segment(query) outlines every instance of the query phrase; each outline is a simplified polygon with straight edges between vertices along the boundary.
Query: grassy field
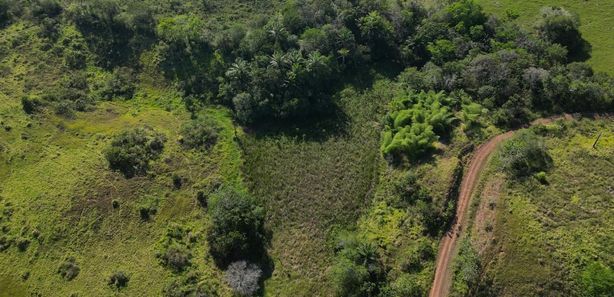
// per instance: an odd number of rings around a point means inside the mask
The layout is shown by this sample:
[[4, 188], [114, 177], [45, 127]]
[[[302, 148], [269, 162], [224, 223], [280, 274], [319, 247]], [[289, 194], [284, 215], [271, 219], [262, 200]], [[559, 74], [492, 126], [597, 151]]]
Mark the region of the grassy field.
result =
[[[533, 178], [518, 181], [508, 179], [497, 171], [498, 158], [494, 155], [489, 172], [482, 182], [480, 201], [475, 201], [474, 210], [479, 214], [475, 219], [471, 233], [472, 242], [479, 254], [484, 272], [481, 281], [483, 294], [502, 296], [581, 296], [585, 289], [581, 283], [582, 273], [588, 265], [596, 261], [611, 267], [614, 263], [610, 248], [614, 239], [614, 207], [612, 203], [614, 172], [612, 168], [614, 152], [614, 126], [612, 120], [594, 120], [584, 119], [580, 121], [554, 123], [538, 129], [546, 137], [546, 144], [554, 161], [554, 166], [547, 174], [547, 184], [542, 184]], [[596, 149], [591, 148], [599, 133], [603, 133]]]
[[372, 189], [376, 181], [377, 173], [380, 120], [385, 104], [392, 94], [391, 83], [383, 81], [371, 91], [365, 92], [349, 87], [341, 92], [338, 98], [340, 109], [336, 114], [314, 126], [289, 127], [269, 133], [272, 129], [263, 128], [248, 134], [245, 140], [245, 170], [252, 192], [265, 203], [268, 214], [267, 224], [273, 232], [271, 254], [276, 261], [274, 275], [266, 284], [267, 296], [328, 296], [333, 293], [327, 270], [330, 266], [333, 253], [329, 240], [330, 232], [335, 227], [345, 228], [352, 226], [372, 197]]
[[[71, 119], [60, 117], [50, 112], [27, 116], [21, 109], [21, 95], [42, 93], [54, 82], [52, 65], [59, 62], [39, 51], [36, 35], [28, 27], [17, 24], [2, 31], [2, 39], [13, 44], [15, 50], [1, 61], [0, 67], [5, 75], [0, 82], [0, 181], [0, 222], [3, 251], [0, 255], [0, 296], [30, 296], [37, 293], [43, 296], [158, 296], [171, 281], [180, 277], [160, 265], [156, 255], [159, 243], [168, 228], [177, 224], [189, 229], [196, 242], [191, 250], [193, 268], [223, 296], [231, 294], [208, 255], [204, 232], [209, 224], [205, 209], [198, 206], [195, 197], [198, 190], [206, 190], [217, 184], [228, 184], [243, 188], [241, 151], [234, 141], [234, 130], [229, 110], [213, 107], [202, 112], [221, 126], [219, 142], [207, 153], [183, 150], [178, 143], [178, 130], [190, 118], [177, 92], [161, 83], [149, 84], [150, 78], [143, 78], [132, 101], [100, 102], [92, 112], [79, 112]], [[139, 126], [150, 126], [167, 137], [164, 154], [154, 163], [148, 176], [126, 179], [119, 173], [110, 171], [102, 152], [107, 146], [112, 136], [126, 129]], [[128, 287], [117, 292], [107, 285], [109, 276], [116, 271], [124, 271], [130, 278]], [[63, 279], [57, 270], [71, 256], [80, 270], [78, 275], [70, 281]], [[138, 215], [141, 205], [155, 203], [158, 211], [151, 220], [145, 221]], [[181, 189], [173, 189], [172, 175], [179, 175], [183, 181]], [[91, 67], [87, 74], [94, 79], [99, 70]], [[32, 59], [28, 57], [45, 57], [51, 60]], [[14, 39], [22, 39], [23, 43], [16, 43]]]
[[614, 27], [614, 1], [608, 0], [592, 0], [588, 1], [566, 0], [536, 0], [526, 1], [504, 0], [477, 0], [488, 12], [492, 12], [502, 17], [509, 10], [519, 14], [519, 22], [530, 28], [535, 22], [539, 16], [540, 9], [545, 6], [560, 6], [580, 16], [581, 24], [580, 28], [584, 38], [592, 45], [592, 55], [589, 61], [595, 70], [614, 74], [614, 55], [611, 54], [614, 50], [614, 40], [611, 29]]

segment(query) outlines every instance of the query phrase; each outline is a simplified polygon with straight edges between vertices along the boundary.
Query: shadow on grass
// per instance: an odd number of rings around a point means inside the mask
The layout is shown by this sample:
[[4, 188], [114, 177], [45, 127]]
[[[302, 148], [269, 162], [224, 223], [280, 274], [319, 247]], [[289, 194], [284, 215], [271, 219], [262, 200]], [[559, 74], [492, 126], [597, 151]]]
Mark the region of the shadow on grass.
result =
[[322, 112], [308, 116], [282, 120], [275, 120], [244, 127], [245, 131], [258, 139], [273, 137], [281, 135], [298, 139], [304, 141], [323, 142], [334, 136], [340, 136], [347, 135], [347, 130], [349, 123], [349, 118], [345, 112], [336, 104], [332, 104]]

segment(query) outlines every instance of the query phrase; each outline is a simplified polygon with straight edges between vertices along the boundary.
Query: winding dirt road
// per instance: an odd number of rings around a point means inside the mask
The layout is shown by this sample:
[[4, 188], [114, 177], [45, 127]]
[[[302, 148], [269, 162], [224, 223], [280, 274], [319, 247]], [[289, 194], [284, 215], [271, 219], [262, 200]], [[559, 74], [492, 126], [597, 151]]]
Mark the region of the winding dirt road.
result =
[[[429, 297], [444, 297], [448, 295], [451, 284], [452, 276], [451, 262], [457, 242], [465, 225], [464, 217], [466, 213], [474, 189], [479, 179], [479, 175], [482, 169], [488, 161], [488, 157], [492, 153], [499, 143], [511, 137], [517, 130], [512, 130], [494, 137], [490, 139], [476, 150], [469, 163], [469, 167], [463, 177], [459, 192], [456, 215], [453, 225], [443, 238], [441, 242], [437, 258], [435, 276], [430, 290]], [[541, 124], [546, 124], [559, 119], [570, 120], [575, 117], [567, 113], [562, 115], [539, 119], [532, 122], [530, 126]], [[595, 119], [604, 118], [612, 118], [614, 113], [588, 113], [581, 115]], [[580, 117], [580, 114], [575, 115]]]
[[470, 161], [468, 170], [464, 175], [460, 187], [456, 215], [454, 223], [451, 228], [443, 238], [440, 244], [436, 265], [435, 277], [430, 292], [429, 297], [440, 297], [447, 296], [451, 281], [452, 274], [450, 265], [454, 250], [461, 232], [466, 211], [475, 186], [479, 178], [479, 174], [484, 166], [487, 162], [489, 156], [494, 150], [498, 144], [512, 136], [515, 131], [511, 131], [498, 135], [492, 138], [480, 146], [473, 155]]

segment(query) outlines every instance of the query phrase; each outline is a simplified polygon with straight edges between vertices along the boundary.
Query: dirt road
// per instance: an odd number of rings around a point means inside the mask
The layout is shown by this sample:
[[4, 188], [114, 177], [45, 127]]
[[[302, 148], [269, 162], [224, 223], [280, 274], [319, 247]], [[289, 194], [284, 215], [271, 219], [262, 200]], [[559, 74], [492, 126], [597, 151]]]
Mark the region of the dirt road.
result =
[[492, 138], [477, 149], [469, 163], [469, 167], [462, 180], [459, 192], [455, 221], [450, 230], [443, 238], [441, 242], [437, 259], [435, 277], [430, 292], [429, 297], [440, 297], [447, 296], [451, 281], [452, 274], [450, 265], [454, 250], [461, 232], [464, 218], [473, 190], [479, 179], [479, 175], [482, 169], [487, 162], [489, 156], [499, 143], [513, 135], [514, 131], [510, 131], [503, 134], [498, 135]]
[[[463, 177], [460, 187], [455, 220], [453, 225], [441, 241], [436, 263], [436, 268], [434, 280], [428, 297], [444, 297], [448, 295], [451, 284], [452, 273], [451, 262], [454, 252], [455, 247], [465, 224], [464, 219], [473, 191], [479, 179], [479, 175], [482, 169], [487, 162], [490, 154], [492, 153], [499, 143], [511, 137], [515, 131], [511, 131], [495, 136], [479, 147], [475, 152], [470, 161], [468, 170]], [[547, 118], [543, 118], [533, 121], [529, 126], [541, 124], [547, 124], [557, 120], [570, 120], [580, 117], [585, 117], [594, 119], [614, 117], [614, 113], [586, 113], [584, 114], [564, 114]]]

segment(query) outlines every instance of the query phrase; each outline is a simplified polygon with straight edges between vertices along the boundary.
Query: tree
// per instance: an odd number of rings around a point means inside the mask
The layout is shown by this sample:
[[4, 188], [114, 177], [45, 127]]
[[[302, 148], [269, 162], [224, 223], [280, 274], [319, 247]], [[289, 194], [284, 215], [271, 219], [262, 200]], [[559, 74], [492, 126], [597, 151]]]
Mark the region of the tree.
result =
[[252, 198], [233, 189], [223, 189], [214, 194], [214, 201], [213, 205], [210, 209], [212, 221], [212, 227], [207, 236], [211, 255], [213, 256], [219, 266], [226, 267], [229, 263], [240, 260], [250, 259], [258, 259], [263, 251], [263, 246], [265, 242], [264, 227], [264, 212], [262, 208], [258, 206]]
[[259, 282], [262, 275], [262, 270], [256, 265], [248, 263], [245, 261], [238, 261], [230, 264], [225, 272], [225, 280], [237, 295], [247, 297], [252, 296], [260, 289]]
[[380, 57], [386, 56], [393, 45], [394, 39], [394, 29], [391, 23], [378, 12], [372, 10], [369, 14], [359, 19], [359, 26], [362, 39], [375, 51], [380, 55]]

